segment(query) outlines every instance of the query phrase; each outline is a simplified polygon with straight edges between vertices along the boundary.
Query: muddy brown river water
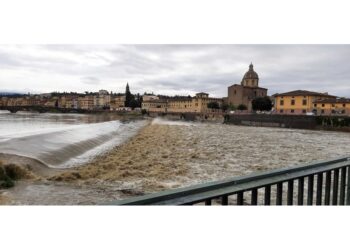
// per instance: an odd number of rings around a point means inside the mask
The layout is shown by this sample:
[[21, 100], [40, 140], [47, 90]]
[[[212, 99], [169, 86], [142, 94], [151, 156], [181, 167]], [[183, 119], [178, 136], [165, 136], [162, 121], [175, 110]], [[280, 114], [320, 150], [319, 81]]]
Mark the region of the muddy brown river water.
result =
[[2, 192], [7, 204], [100, 204], [110, 201], [162, 190], [192, 185], [194, 184], [248, 174], [253, 172], [300, 164], [318, 160], [334, 158], [341, 156], [350, 155], [350, 133], [257, 127], [252, 127], [190, 122], [178, 122], [155, 119], [135, 136], [124, 144], [84, 165], [39, 181], [22, 181], [14, 188]]

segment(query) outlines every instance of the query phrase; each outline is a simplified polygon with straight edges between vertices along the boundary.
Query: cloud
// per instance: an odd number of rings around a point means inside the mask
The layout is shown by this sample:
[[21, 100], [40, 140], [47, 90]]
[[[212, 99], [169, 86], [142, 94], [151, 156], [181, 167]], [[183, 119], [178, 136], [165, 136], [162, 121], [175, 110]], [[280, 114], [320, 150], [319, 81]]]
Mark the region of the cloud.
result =
[[98, 78], [94, 77], [82, 77], [81, 80], [82, 83], [92, 85], [96, 85], [100, 84], [100, 80]]
[[227, 87], [235, 83], [239, 84], [251, 61], [259, 75], [261, 86], [269, 89], [268, 95], [298, 89], [304, 89], [331, 93], [332, 94], [350, 97], [350, 86], [348, 82], [350, 75], [348, 58], [350, 57], [350, 45], [151, 45], [0, 45], [0, 90], [13, 89], [18, 91], [29, 89], [33, 92], [68, 91], [96, 91], [97, 87], [116, 92], [123, 92], [128, 81], [133, 93], [153, 92], [161, 94], [191, 94], [204, 91], [213, 96], [222, 97], [227, 95]]

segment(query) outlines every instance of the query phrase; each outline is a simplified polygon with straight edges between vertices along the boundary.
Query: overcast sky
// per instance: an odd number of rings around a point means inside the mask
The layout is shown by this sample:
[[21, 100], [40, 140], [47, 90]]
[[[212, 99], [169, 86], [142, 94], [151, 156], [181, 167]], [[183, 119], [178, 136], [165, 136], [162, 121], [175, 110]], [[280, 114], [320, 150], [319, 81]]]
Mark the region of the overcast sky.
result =
[[268, 95], [299, 89], [326, 92], [336, 95], [350, 97], [350, 45], [0, 45], [0, 91], [10, 91], [40, 93], [56, 91], [74, 91], [79, 92], [105, 90], [116, 92], [124, 92], [126, 83], [129, 82], [132, 93], [154, 92], [155, 94], [182, 95], [192, 95], [198, 92], [208, 92], [211, 96], [222, 97], [227, 96], [227, 87], [240, 82], [250, 63], [253, 62], [255, 70], [260, 78], [259, 86], [268, 88]]

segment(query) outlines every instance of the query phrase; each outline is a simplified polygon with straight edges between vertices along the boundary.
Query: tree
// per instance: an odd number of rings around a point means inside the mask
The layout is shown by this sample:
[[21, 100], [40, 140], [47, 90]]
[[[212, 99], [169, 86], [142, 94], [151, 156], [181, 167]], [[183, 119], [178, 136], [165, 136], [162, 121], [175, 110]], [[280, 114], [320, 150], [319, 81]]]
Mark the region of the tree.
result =
[[258, 97], [252, 100], [252, 109], [255, 111], [270, 111], [272, 108], [272, 103], [269, 97], [265, 96], [266, 97]]
[[208, 108], [211, 109], [220, 109], [220, 107], [219, 103], [215, 102], [209, 102], [207, 105]]
[[243, 104], [239, 104], [237, 108], [239, 110], [244, 111], [242, 110], [247, 110], [247, 106]]
[[224, 111], [228, 110], [230, 106], [226, 103], [223, 103], [221, 107], [222, 110]]
[[229, 110], [233, 111], [237, 109], [237, 107], [235, 105], [231, 104], [229, 106]]
[[134, 109], [138, 107], [140, 107], [139, 103], [136, 99], [132, 99], [130, 102], [129, 108], [130, 106], [133, 110]]
[[125, 97], [125, 107], [130, 107], [131, 102], [133, 99], [133, 97], [130, 91], [129, 85], [128, 82], [126, 86]]

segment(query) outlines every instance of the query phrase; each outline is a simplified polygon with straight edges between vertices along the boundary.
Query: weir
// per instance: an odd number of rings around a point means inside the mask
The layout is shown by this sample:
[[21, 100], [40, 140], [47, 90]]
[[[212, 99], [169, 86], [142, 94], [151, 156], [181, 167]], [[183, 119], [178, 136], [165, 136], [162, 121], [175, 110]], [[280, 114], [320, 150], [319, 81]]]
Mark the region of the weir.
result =
[[313, 163], [296, 166], [287, 167], [230, 179], [191, 186], [128, 199], [110, 202], [108, 205], [212, 205], [350, 205], [350, 157], [343, 157], [331, 160], [314, 162]]

